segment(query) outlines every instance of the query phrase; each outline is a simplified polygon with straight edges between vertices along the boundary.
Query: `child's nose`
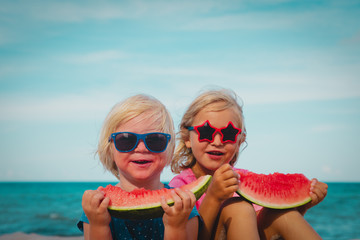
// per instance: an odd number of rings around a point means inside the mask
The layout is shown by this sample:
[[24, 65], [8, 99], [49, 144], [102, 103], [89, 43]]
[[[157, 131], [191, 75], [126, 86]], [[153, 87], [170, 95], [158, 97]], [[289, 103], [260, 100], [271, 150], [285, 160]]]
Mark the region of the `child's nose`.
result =
[[221, 139], [221, 135], [218, 131], [217, 133], [215, 133], [213, 144], [216, 145], [221, 145], [222, 144]]
[[134, 151], [141, 152], [148, 151], [148, 149], [147, 149], [143, 140], [139, 140], [138, 144], [134, 150]]

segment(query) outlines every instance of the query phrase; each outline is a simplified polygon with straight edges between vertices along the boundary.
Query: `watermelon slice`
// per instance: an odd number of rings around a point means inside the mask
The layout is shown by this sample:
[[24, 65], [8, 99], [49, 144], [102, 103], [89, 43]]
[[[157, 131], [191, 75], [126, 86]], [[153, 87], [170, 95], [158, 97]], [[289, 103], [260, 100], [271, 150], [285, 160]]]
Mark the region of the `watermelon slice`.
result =
[[310, 194], [309, 195], [311, 181], [302, 174], [294, 173], [296, 174], [291, 174], [275, 173], [266, 175], [264, 174], [258, 174], [248, 171], [240, 170], [236, 170], [240, 175], [240, 180], [238, 194], [251, 202], [264, 207], [276, 209], [284, 209], [296, 207], [303, 205], [311, 201]]
[[[165, 197], [167, 204], [171, 206], [174, 202], [171, 196], [171, 189], [163, 188], [159, 190], [147, 190], [143, 188], [134, 190], [130, 192], [125, 191], [118, 187], [109, 184], [106, 188], [101, 187], [98, 189], [106, 194], [104, 195], [110, 198], [110, 202], [108, 208], [110, 215], [118, 218], [129, 219], [144, 219], [157, 218], [162, 216], [164, 212], [161, 206], [161, 198]], [[196, 199], [199, 199], [206, 190], [211, 180], [210, 174], [199, 178], [195, 181], [181, 187], [182, 190], [189, 190], [195, 194]]]

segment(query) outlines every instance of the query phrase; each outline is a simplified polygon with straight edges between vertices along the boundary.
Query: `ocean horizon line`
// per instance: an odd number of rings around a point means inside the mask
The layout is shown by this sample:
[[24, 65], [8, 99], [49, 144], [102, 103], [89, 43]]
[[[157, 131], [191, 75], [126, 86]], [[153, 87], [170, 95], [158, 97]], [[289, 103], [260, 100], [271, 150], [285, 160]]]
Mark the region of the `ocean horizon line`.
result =
[[[0, 180], [0, 184], [5, 183], [116, 183], [119, 181], [114, 181], [108, 180], [110, 181], [102, 180], [97, 181], [95, 180], [88, 180], [90, 181], [84, 180]], [[356, 184], [360, 183], [360, 181], [348, 181], [345, 180], [341, 181], [322, 181], [325, 183], [335, 184], [338, 183], [352, 183]], [[161, 180], [161, 182], [165, 183], [169, 183], [171, 181], [169, 180]]]

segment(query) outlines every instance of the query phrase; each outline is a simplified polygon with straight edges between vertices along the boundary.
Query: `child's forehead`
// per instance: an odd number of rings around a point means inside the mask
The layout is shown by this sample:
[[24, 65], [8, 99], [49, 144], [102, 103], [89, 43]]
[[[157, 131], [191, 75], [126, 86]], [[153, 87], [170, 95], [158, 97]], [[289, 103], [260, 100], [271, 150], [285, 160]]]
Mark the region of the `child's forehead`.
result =
[[203, 121], [210, 120], [208, 121], [221, 120], [219, 119], [226, 121], [236, 121], [239, 119], [237, 115], [234, 111], [230, 109], [216, 110], [207, 109], [203, 109], [195, 116], [194, 120], [197, 121]]
[[150, 114], [145, 112], [133, 117], [126, 120], [118, 124], [117, 129], [117, 130], [126, 131], [131, 131], [135, 132], [140, 131], [146, 131], [151, 132], [160, 131], [162, 128], [161, 119], [155, 115]]
[[236, 109], [237, 108], [231, 107], [225, 107], [224, 104], [211, 104], [214, 106], [209, 106], [204, 108], [197, 114], [193, 120], [193, 124], [201, 124], [205, 122], [206, 121], [210, 121], [211, 124], [227, 125], [229, 121], [233, 122], [234, 124], [239, 125], [236, 127], [241, 127], [242, 124], [240, 115]]

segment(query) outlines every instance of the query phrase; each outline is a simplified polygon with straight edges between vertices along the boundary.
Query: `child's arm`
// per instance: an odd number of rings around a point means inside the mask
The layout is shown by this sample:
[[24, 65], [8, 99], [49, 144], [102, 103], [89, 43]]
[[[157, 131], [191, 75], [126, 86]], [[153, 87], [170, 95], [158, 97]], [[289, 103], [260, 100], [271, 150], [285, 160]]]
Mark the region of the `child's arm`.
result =
[[171, 207], [167, 205], [166, 201], [163, 198], [161, 204], [165, 212], [163, 217], [164, 227], [165, 227], [164, 234], [164, 239], [167, 240], [172, 239], [176, 240], [187, 239], [197, 239], [198, 233], [198, 219], [194, 217], [189, 220], [189, 216], [196, 202], [195, 196], [192, 192], [188, 190], [184, 191], [176, 187], [171, 193], [174, 200], [174, 205]]
[[214, 173], [212, 181], [200, 206], [199, 212], [203, 219], [204, 225], [199, 235], [201, 239], [210, 239], [211, 233], [214, 226], [215, 221], [220, 209], [220, 207], [223, 201], [233, 196], [234, 192], [238, 189], [238, 181], [239, 177], [237, 173], [233, 171], [232, 167], [228, 164], [224, 164], [219, 168]]
[[111, 222], [111, 217], [107, 209], [109, 202], [109, 198], [105, 198], [103, 192], [96, 190], [87, 190], [83, 195], [82, 202], [82, 206], [85, 213], [89, 221], [90, 224], [84, 223], [84, 240], [97, 239], [112, 239], [111, 231], [109, 226], [110, 220]]
[[318, 181], [315, 177], [311, 182], [310, 192], [310, 196], [312, 200], [307, 204], [304, 205], [300, 207], [298, 207], [298, 211], [303, 215], [305, 214], [307, 210], [321, 202], [326, 196], [327, 194], [328, 185], [325, 183]]

